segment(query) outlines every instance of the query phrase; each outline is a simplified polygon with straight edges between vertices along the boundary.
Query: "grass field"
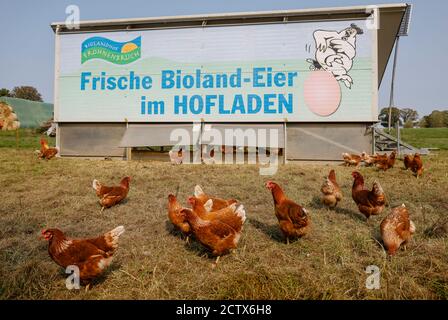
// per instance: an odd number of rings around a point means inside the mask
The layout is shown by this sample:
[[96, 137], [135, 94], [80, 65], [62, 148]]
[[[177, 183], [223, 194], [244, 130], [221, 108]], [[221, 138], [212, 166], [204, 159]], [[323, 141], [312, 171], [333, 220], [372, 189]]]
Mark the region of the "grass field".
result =
[[448, 150], [448, 128], [423, 128], [417, 129], [401, 129], [401, 137], [404, 141], [409, 143], [414, 146], [424, 148], [424, 147], [437, 148]]
[[[418, 230], [406, 251], [401, 250], [392, 259], [388, 259], [379, 241], [379, 224], [390, 208], [367, 224], [351, 199], [352, 169], [336, 165], [305, 165], [293, 163], [281, 167], [274, 177], [259, 176], [257, 165], [193, 165], [173, 166], [167, 163], [155, 162], [60, 159], [38, 161], [32, 151], [38, 148], [38, 138], [31, 133], [18, 151], [6, 142], [7, 138], [0, 136], [0, 145], [10, 147], [0, 148], [0, 180], [3, 192], [0, 210], [0, 298], [6, 299], [448, 299], [448, 240], [445, 233], [437, 237], [427, 232], [434, 224], [447, 216], [448, 151], [437, 152], [423, 158], [426, 170], [422, 178], [418, 179], [402, 169], [402, 161], [397, 161], [396, 167], [384, 173], [372, 168], [360, 168], [369, 188], [375, 179], [380, 181], [387, 195], [391, 207], [405, 203]], [[245, 205], [248, 218], [239, 246], [235, 253], [223, 257], [216, 268], [212, 268], [213, 258], [197, 243], [185, 244], [167, 221], [167, 194], [177, 192], [182, 202], [192, 193], [195, 184], [201, 184], [206, 192], [229, 198], [237, 198]], [[51, 260], [47, 252], [47, 242], [37, 239], [43, 227], [58, 227], [73, 237], [89, 237], [97, 235], [123, 224], [126, 229], [111, 267], [90, 291], [65, 289], [65, 272]], [[272, 196], [263, 186], [269, 178], [283, 186], [288, 196], [308, 208], [314, 227], [309, 236], [287, 245], [283, 242], [273, 210]], [[91, 185], [92, 179], [96, 178], [107, 183], [116, 183], [127, 174], [133, 178], [129, 195], [125, 202], [100, 214], [100, 207]], [[330, 211], [319, 205], [320, 188], [324, 175], [334, 167], [345, 197], [335, 211]], [[381, 273], [381, 289], [366, 290], [366, 268], [369, 264], [378, 266]]]
[[[19, 132], [13, 131], [0, 131], [0, 148], [6, 148], [33, 149], [37, 150], [41, 148], [39, 143], [40, 139], [40, 135], [37, 133], [35, 129], [19, 129]], [[46, 138], [50, 145], [55, 145], [55, 138], [45, 136], [45, 140]]]

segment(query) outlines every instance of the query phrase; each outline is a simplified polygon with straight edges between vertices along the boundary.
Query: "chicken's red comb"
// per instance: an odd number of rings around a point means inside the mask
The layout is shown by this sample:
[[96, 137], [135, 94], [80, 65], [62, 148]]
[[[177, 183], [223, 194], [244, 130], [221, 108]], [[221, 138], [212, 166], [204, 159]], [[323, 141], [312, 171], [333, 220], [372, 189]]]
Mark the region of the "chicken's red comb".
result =
[[195, 200], [195, 197], [191, 196], [189, 197], [188, 198], [188, 202], [190, 203], [195, 202], [196, 198]]

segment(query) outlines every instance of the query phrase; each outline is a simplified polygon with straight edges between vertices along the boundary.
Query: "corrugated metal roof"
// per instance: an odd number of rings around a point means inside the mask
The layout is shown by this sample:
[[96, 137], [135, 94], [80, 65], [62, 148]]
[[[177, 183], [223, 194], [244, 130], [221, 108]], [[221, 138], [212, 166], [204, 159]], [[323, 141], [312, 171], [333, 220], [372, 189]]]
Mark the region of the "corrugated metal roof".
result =
[[[372, 5], [368, 6], [361, 6], [339, 7], [307, 9], [287, 10], [247, 12], [239, 12], [195, 15], [173, 16], [120, 19], [88, 20], [80, 22], [80, 29], [74, 32], [83, 32], [94, 31], [98, 28], [105, 30], [115, 30], [117, 26], [123, 29], [148, 28], [152, 25], [162, 24], [166, 27], [197, 26], [204, 26], [204, 21], [213, 22], [211, 25], [235, 23], [252, 23], [261, 22], [265, 19], [281, 22], [285, 22], [285, 16], [288, 21], [294, 21], [289, 18], [321, 19], [330, 19], [338, 15], [360, 15], [369, 16]], [[390, 11], [406, 11], [407, 3], [398, 3], [396, 4], [387, 4], [375, 5], [381, 12]], [[60, 26], [59, 32], [73, 32], [73, 30], [65, 28], [65, 22], [55, 22], [50, 25], [54, 31]]]

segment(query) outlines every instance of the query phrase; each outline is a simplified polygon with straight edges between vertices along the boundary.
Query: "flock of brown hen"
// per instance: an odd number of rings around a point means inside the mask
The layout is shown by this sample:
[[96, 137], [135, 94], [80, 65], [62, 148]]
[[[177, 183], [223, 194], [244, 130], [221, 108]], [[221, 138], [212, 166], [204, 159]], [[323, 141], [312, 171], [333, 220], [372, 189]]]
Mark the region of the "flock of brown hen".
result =
[[[236, 199], [224, 199], [206, 194], [198, 184], [194, 189], [194, 195], [187, 199], [190, 208], [181, 205], [174, 194], [168, 195], [168, 217], [171, 222], [186, 238], [186, 243], [192, 237], [207, 249], [216, 257], [215, 267], [221, 256], [229, 253], [236, 249], [246, 220], [246, 212], [244, 206]], [[41, 236], [49, 242], [48, 251], [51, 258], [59, 265], [65, 268], [74, 265], [78, 267], [81, 282], [89, 287], [92, 280], [101, 275], [111, 262], [113, 254], [117, 248], [120, 235], [124, 233], [124, 227], [120, 226], [98, 237], [89, 239], [69, 239], [60, 229], [44, 229]], [[311, 218], [306, 209], [287, 197], [281, 187], [276, 182], [268, 181], [265, 186], [273, 195], [274, 212], [279, 224], [279, 228], [284, 236], [287, 244], [293, 239], [301, 238], [310, 232]], [[409, 241], [415, 230], [415, 224], [410, 220], [408, 211], [404, 204], [393, 209], [382, 221], [380, 227], [384, 245], [389, 255], [393, 255], [401, 245]], [[386, 196], [379, 182], [374, 180], [372, 190], [365, 187], [363, 177], [357, 170], [351, 173], [354, 180], [352, 188], [352, 198], [368, 222], [371, 215], [380, 215], [386, 206]], [[119, 203], [128, 196], [131, 178], [125, 176], [118, 186], [107, 187], [94, 179], [92, 184], [103, 210]], [[336, 180], [335, 170], [331, 170], [321, 187], [322, 203], [333, 210], [343, 198], [342, 190]], [[362, 161], [368, 166], [375, 164], [381, 169], [386, 170], [394, 166], [395, 160], [395, 151], [390, 156], [384, 155], [369, 156], [365, 153], [358, 155], [343, 154], [345, 164], [359, 166]], [[404, 159], [405, 169], [409, 168], [419, 177], [423, 171], [423, 166], [419, 153]], [[57, 149], [48, 147], [48, 143], [42, 138], [39, 158], [50, 159], [57, 154]]]
[[[409, 217], [409, 212], [403, 203], [401, 206], [393, 208], [389, 214], [382, 221], [380, 227], [383, 243], [389, 255], [393, 255], [401, 245], [405, 245], [410, 239], [415, 230], [415, 226]], [[383, 189], [378, 181], [374, 181], [371, 189], [366, 188], [364, 184], [364, 178], [357, 170], [351, 173], [354, 179], [352, 189], [352, 198], [356, 204], [360, 212], [365, 216], [368, 222], [371, 215], [378, 215], [382, 213], [386, 204], [386, 196]], [[396, 155], [395, 150], [389, 155], [369, 155], [364, 152], [360, 155], [344, 153], [342, 155], [346, 166], [352, 165], [359, 167], [362, 161], [367, 166], [375, 165], [381, 170], [385, 171], [393, 167], [395, 163]], [[331, 170], [321, 188], [322, 195], [322, 203], [333, 210], [342, 199], [342, 192], [337, 182], [334, 170]], [[417, 178], [423, 174], [423, 164], [419, 153], [416, 153], [412, 156], [407, 154], [404, 158], [404, 170], [411, 169]]]
[[[354, 165], [358, 168], [363, 162], [367, 166], [372, 166], [374, 165], [381, 170], [387, 171], [389, 169], [393, 168], [396, 158], [396, 152], [392, 151], [390, 155], [384, 154], [369, 155], [365, 152], [362, 152], [361, 155], [345, 153], [342, 153], [343, 159], [346, 166]], [[413, 156], [409, 155], [405, 155], [404, 160], [405, 169], [411, 169], [417, 178], [423, 174], [423, 164], [419, 153], [415, 153]]]
[[[69, 239], [60, 229], [44, 229], [41, 233], [42, 237], [49, 242], [48, 251], [51, 258], [59, 265], [64, 268], [71, 266], [77, 266], [79, 269], [79, 277], [81, 282], [87, 285], [86, 290], [88, 289], [92, 281], [103, 273], [110, 264], [114, 253], [118, 246], [118, 240], [125, 230], [123, 226], [118, 227], [98, 237], [89, 239]], [[121, 181], [119, 186], [105, 186], [95, 179], [92, 184], [101, 205], [101, 212], [106, 208], [110, 208], [125, 199], [129, 191], [130, 177], [124, 177]]]

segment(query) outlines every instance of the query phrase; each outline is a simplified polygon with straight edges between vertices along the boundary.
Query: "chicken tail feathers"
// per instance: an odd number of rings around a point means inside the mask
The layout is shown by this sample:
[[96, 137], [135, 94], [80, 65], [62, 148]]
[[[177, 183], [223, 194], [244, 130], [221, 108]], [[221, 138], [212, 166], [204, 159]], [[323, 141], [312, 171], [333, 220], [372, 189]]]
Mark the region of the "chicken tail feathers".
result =
[[410, 228], [409, 230], [411, 234], [415, 233], [416, 229], [415, 225], [413, 221], [410, 221]]
[[125, 230], [124, 226], [119, 226], [117, 227], [108, 233], [112, 236], [112, 237], [117, 238], [123, 234]]
[[213, 201], [214, 200], [210, 199], [204, 204], [204, 207], [207, 212], [211, 212], [213, 207]]
[[196, 185], [194, 189], [194, 196], [197, 197], [201, 197], [199, 196], [206, 194], [202, 191], [204, 190], [200, 187], [202, 186]]
[[118, 243], [119, 237], [123, 234], [125, 230], [124, 226], [119, 226], [114, 229], [108, 232], [104, 235], [106, 240], [111, 247], [115, 249], [118, 247]]
[[378, 196], [380, 195], [384, 195], [384, 192], [379, 182], [378, 181], [374, 181], [373, 186], [372, 192], [376, 195]]
[[94, 179], [92, 183], [92, 185], [93, 189], [97, 191], [101, 186], [100, 182], [98, 180]]
[[305, 218], [308, 216], [308, 211], [304, 208], [302, 208], [302, 217]]
[[237, 216], [241, 218], [242, 222], [242, 224], [244, 224], [246, 220], [246, 212], [243, 205], [241, 205], [236, 209], [235, 213], [236, 211]]

